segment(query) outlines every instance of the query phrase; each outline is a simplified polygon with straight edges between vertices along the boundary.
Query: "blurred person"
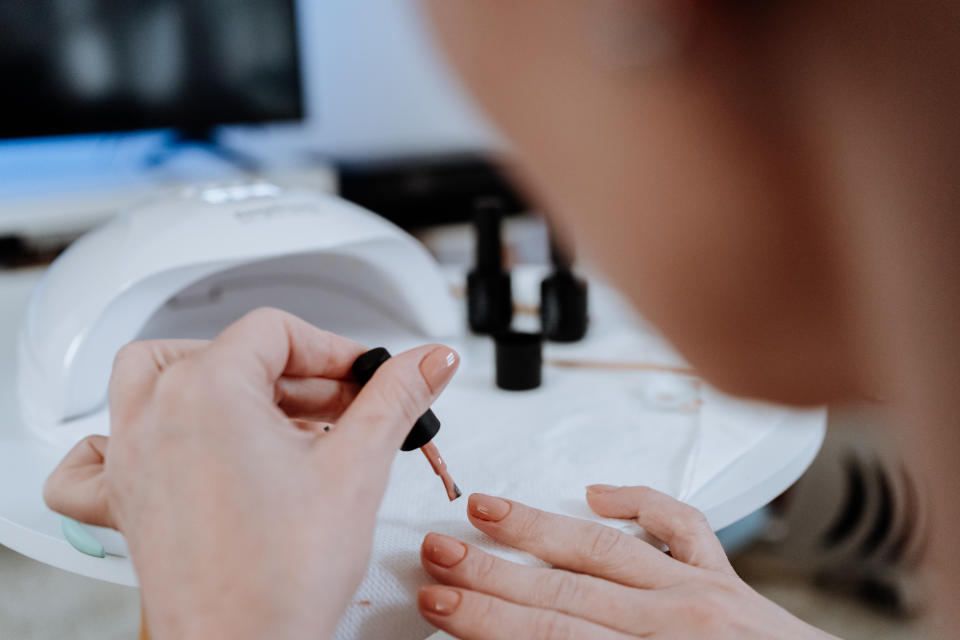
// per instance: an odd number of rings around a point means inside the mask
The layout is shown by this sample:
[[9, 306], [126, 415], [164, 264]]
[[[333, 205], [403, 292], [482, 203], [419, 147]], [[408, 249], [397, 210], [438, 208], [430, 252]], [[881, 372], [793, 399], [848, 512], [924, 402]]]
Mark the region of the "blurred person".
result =
[[[949, 535], [960, 523], [960, 439], [954, 431], [960, 409], [960, 179], [960, 6], [948, 2], [683, 0], [428, 0], [426, 6], [442, 44], [468, 86], [511, 143], [510, 161], [519, 179], [566, 231], [711, 383], [733, 393], [796, 405], [881, 397], [900, 414], [902, 450], [927, 493], [935, 523], [927, 557], [934, 608], [945, 630], [956, 629], [960, 616], [950, 605], [960, 581], [960, 565]], [[71, 451], [48, 481], [44, 495], [52, 508], [82, 521], [116, 527], [126, 535], [143, 592], [147, 618], [156, 637], [325, 637], [331, 633], [363, 575], [391, 459], [409, 424], [431, 404], [457, 368], [448, 348], [432, 345], [396, 356], [359, 393], [347, 375], [349, 364], [364, 348], [280, 312], [260, 309], [232, 326], [213, 342], [139, 342], [120, 351], [111, 383], [111, 437], [90, 437]], [[670, 555], [611, 528], [538, 511], [500, 497], [473, 495], [467, 504], [471, 523], [494, 539], [537, 555], [553, 568], [519, 567], [445, 535], [429, 534], [422, 545], [423, 566], [440, 584], [421, 589], [418, 604], [427, 621], [461, 638], [828, 637], [755, 593], [736, 576], [702, 514], [648, 488], [596, 485], [587, 489], [587, 503], [601, 516], [634, 519], [669, 545]], [[315, 419], [337, 423], [329, 436], [310, 429]]]

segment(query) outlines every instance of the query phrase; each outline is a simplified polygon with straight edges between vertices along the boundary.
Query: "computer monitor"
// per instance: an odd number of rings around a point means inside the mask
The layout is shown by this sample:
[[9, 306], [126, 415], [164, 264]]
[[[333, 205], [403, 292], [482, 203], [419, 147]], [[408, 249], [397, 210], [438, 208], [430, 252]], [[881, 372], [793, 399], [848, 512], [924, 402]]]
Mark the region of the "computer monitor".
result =
[[0, 104], [0, 139], [173, 128], [200, 136], [219, 125], [248, 124], [301, 119], [303, 107], [294, 0], [5, 0], [0, 3], [0, 78], [4, 84]]

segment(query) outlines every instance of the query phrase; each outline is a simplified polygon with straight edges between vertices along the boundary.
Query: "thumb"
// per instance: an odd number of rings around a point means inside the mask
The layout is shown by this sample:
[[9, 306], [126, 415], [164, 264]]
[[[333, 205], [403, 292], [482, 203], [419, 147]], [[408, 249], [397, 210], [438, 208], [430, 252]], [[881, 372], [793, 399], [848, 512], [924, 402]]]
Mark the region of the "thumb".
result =
[[101, 435], [93, 435], [85, 438], [72, 448], [46, 480], [43, 491], [44, 500], [50, 509], [80, 522], [104, 527], [117, 528], [106, 497], [105, 473], [105, 459], [109, 438]]
[[394, 356], [379, 367], [338, 421], [336, 436], [351, 443], [365, 452], [379, 451], [391, 457], [399, 448], [414, 424], [428, 409], [453, 376], [460, 362], [458, 354], [450, 348], [442, 345], [427, 345]]

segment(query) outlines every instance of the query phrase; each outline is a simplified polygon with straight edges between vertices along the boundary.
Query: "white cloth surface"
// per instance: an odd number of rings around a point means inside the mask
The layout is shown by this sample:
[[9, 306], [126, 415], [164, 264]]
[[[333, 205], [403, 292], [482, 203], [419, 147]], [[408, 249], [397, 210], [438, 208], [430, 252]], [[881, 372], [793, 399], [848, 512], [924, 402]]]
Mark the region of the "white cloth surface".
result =
[[336, 638], [421, 640], [433, 630], [416, 612], [416, 589], [431, 582], [419, 563], [419, 547], [424, 536], [431, 531], [445, 533], [516, 562], [535, 565], [538, 561], [528, 555], [494, 544], [471, 526], [466, 517], [466, 496], [473, 492], [501, 495], [549, 511], [599, 521], [633, 534], [640, 529], [630, 521], [603, 520], [590, 511], [584, 499], [586, 484], [648, 485], [681, 498], [691, 495], [742, 454], [778, 422], [785, 409], [741, 403], [704, 387], [701, 411], [658, 411], [641, 402], [639, 388], [648, 378], [627, 373], [572, 370], [547, 370], [543, 387], [533, 392], [490, 392], [492, 371], [482, 363], [492, 361], [492, 354], [482, 355], [483, 345], [464, 355], [473, 366], [465, 367], [434, 407], [444, 426], [435, 440], [465, 496], [450, 504], [439, 481], [418, 451], [398, 455], [381, 511], [369, 570], [338, 630]]
[[[733, 399], [698, 383], [701, 408], [657, 408], [649, 390], [680, 389], [691, 379], [676, 374], [544, 367], [542, 388], [525, 392], [497, 391], [493, 385], [493, 345], [490, 340], [470, 337], [451, 343], [462, 355], [461, 369], [433, 408], [444, 425], [435, 440], [464, 496], [451, 504], [424, 457], [416, 451], [397, 456], [379, 519], [369, 569], [338, 629], [336, 640], [361, 639], [423, 640], [435, 630], [416, 613], [416, 590], [432, 581], [420, 565], [419, 550], [424, 536], [432, 531], [448, 534], [515, 562], [538, 565], [536, 558], [492, 542], [471, 526], [466, 517], [467, 495], [476, 492], [499, 495], [550, 511], [600, 522], [634, 534], [641, 531], [633, 522], [598, 518], [588, 507], [584, 498], [586, 484], [647, 485], [682, 499], [694, 494], [779, 424], [789, 409]], [[591, 280], [591, 328], [586, 340], [572, 345], [546, 344], [544, 358], [653, 363], [676, 366], [686, 364], [655, 330], [635, 315], [612, 290]], [[514, 270], [514, 300], [528, 304], [536, 302], [542, 270], [527, 268]], [[535, 317], [516, 317], [515, 327], [535, 326]], [[462, 273], [452, 273], [451, 281], [462, 282]], [[397, 352], [408, 344], [387, 345]]]

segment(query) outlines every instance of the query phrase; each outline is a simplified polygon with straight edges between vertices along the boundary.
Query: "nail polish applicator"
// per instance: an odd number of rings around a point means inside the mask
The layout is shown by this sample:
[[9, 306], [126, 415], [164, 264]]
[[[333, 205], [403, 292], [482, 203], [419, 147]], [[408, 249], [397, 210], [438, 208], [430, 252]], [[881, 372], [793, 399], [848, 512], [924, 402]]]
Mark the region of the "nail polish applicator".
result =
[[467, 287], [468, 320], [471, 331], [480, 334], [494, 334], [507, 330], [512, 320], [513, 310], [510, 275], [503, 267], [501, 233], [502, 205], [498, 198], [485, 198], [477, 202], [474, 217], [474, 224], [476, 239], [476, 261], [474, 269], [468, 274]]
[[554, 266], [554, 272], [542, 281], [540, 311], [542, 331], [545, 339], [556, 342], [575, 342], [581, 340], [586, 334], [588, 323], [588, 294], [587, 283], [573, 273], [571, 258], [551, 232], [550, 245], [551, 260]]
[[[404, 451], [409, 451], [420, 448], [436, 473], [441, 479], [451, 502], [463, 495], [447, 470], [446, 464], [432, 440], [441, 427], [441, 423], [432, 410], [428, 409], [414, 424], [400, 448]], [[377, 369], [392, 356], [386, 348], [378, 347], [364, 353], [355, 360], [351, 368], [352, 376], [362, 387], [371, 379]]]

